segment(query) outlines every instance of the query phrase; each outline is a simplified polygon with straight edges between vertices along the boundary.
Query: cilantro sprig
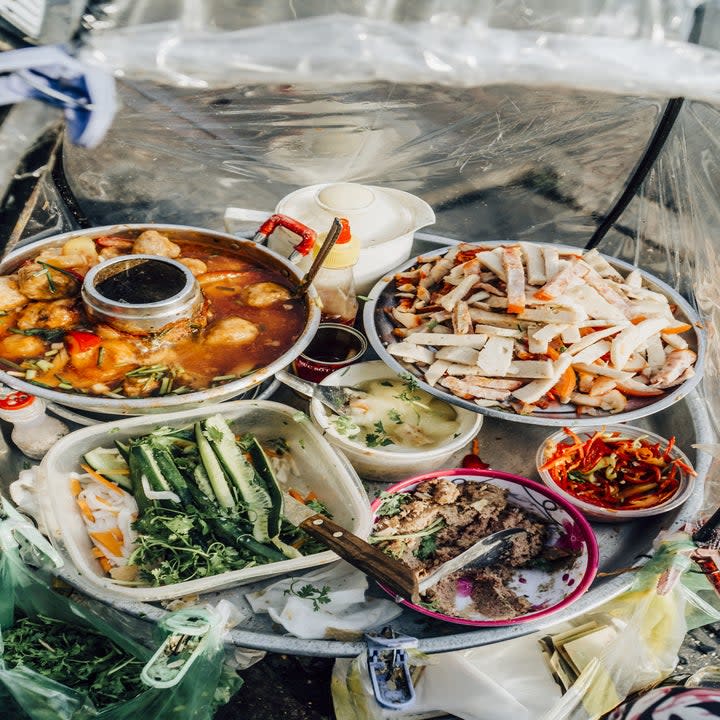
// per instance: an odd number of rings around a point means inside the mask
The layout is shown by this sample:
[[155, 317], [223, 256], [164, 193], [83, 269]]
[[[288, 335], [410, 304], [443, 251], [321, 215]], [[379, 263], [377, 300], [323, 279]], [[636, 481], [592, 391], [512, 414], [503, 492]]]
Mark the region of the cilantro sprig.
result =
[[331, 589], [329, 585], [323, 585], [322, 588], [318, 588], [310, 583], [306, 584], [295, 590], [296, 583], [302, 582], [297, 580], [291, 583], [290, 587], [284, 591], [284, 595], [293, 595], [303, 599], [311, 599], [314, 612], [319, 612], [321, 605], [330, 603], [332, 599], [328, 596]]

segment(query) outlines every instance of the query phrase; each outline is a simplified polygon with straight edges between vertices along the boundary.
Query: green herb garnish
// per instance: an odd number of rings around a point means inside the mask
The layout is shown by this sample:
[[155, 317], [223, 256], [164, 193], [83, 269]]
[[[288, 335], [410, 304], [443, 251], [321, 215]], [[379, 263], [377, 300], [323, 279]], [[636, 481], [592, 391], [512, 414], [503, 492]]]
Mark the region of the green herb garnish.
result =
[[394, 442], [387, 434], [384, 428], [382, 421], [378, 421], [373, 425], [375, 432], [373, 433], [369, 433], [365, 435], [365, 443], [369, 448], [394, 444]]
[[437, 533], [425, 536], [421, 540], [419, 545], [414, 554], [421, 560], [427, 560], [435, 556], [437, 549]]
[[290, 588], [284, 591], [284, 595], [294, 595], [303, 599], [311, 599], [313, 606], [313, 611], [318, 612], [321, 604], [329, 604], [331, 600], [328, 595], [330, 591], [330, 586], [326, 585], [319, 589], [310, 583], [304, 585], [296, 590], [295, 586], [299, 581], [295, 580], [291, 585]]
[[62, 340], [65, 334], [64, 330], [56, 328], [31, 328], [27, 329], [9, 328], [8, 331], [17, 334], [28, 336], [38, 336], [49, 342], [56, 342]]
[[397, 515], [401, 512], [402, 506], [411, 500], [411, 495], [404, 493], [394, 493], [382, 492], [379, 496], [381, 502], [377, 511], [377, 516], [390, 517]]
[[391, 421], [396, 424], [400, 424], [404, 423], [400, 415], [395, 409], [388, 411], [388, 416]]
[[11, 628], [3, 631], [3, 662], [9, 668], [21, 666], [39, 673], [45, 677], [88, 695], [95, 706], [99, 708], [121, 701], [127, 701], [137, 695], [142, 687], [138, 680], [145, 661], [134, 657], [123, 650], [106, 637], [90, 628], [70, 625], [59, 620], [40, 615], [35, 618], [19, 617]]
[[337, 415], [330, 419], [330, 421], [333, 425], [338, 433], [339, 434], [344, 435], [351, 438], [356, 436], [360, 432], [360, 428], [354, 423], [352, 419], [345, 415]]

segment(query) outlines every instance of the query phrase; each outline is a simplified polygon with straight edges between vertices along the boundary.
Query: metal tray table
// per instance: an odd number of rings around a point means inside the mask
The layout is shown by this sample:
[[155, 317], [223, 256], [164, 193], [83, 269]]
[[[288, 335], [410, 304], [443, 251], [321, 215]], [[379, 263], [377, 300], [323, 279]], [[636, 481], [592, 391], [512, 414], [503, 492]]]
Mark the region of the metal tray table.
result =
[[[645, 520], [614, 524], [593, 523], [600, 549], [600, 573], [588, 592], [570, 607], [537, 622], [497, 628], [473, 629], [437, 621], [406, 609], [392, 624], [397, 633], [418, 637], [420, 650], [429, 653], [445, 652], [494, 643], [539, 630], [591, 610], [627, 589], [632, 582], [633, 574], [624, 570], [644, 563], [652, 551], [653, 543], [660, 532], [678, 529], [694, 519], [702, 504], [705, 480], [711, 464], [710, 455], [693, 449], [692, 444], [713, 442], [714, 436], [703, 399], [696, 390], [662, 411], [632, 423], [667, 437], [675, 434], [679, 446], [685, 450], [698, 473], [698, 481], [691, 497], [679, 508], [666, 514]], [[246, 617], [229, 635], [228, 642], [234, 646], [288, 654], [321, 657], [355, 657], [366, 650], [364, 642], [357, 640], [305, 640], [287, 635], [283, 628], [275, 626], [267, 615], [253, 615], [244, 596], [246, 592], [260, 589], [274, 581], [265, 581], [203, 596], [203, 600], [215, 602], [223, 598], [232, 601]], [[486, 416], [479, 435], [481, 456], [495, 468], [537, 479], [534, 461], [537, 448], [554, 428], [524, 424]], [[158, 604], [112, 601], [85, 591], [80, 600], [102, 613], [104, 607], [122, 611], [129, 630], [158, 622], [168, 611]], [[10, 428], [3, 422], [0, 443], [0, 485], [5, 493], [10, 482], [16, 479], [18, 472], [31, 463], [8, 441]], [[305, 403], [285, 387], [273, 393], [272, 399], [302, 408]], [[59, 576], [72, 586], [78, 587], [80, 578], [74, 567], [67, 565]], [[416, 243], [418, 253], [438, 245], [438, 239], [429, 237], [428, 241]], [[385, 488], [379, 484], [365, 484], [371, 497]], [[386, 597], [379, 588], [372, 586], [369, 592], [379, 597]]]

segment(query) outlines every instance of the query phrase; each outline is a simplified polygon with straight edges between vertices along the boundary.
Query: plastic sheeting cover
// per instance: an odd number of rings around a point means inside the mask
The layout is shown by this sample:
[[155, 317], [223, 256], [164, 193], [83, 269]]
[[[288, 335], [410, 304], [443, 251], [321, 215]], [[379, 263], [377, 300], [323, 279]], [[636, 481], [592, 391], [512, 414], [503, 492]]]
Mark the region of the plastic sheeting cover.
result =
[[[496, 1], [344, 0], [200, 2], [128, 0], [96, 4], [85, 18], [84, 55], [116, 71], [122, 108], [103, 145], [91, 152], [67, 147], [64, 158], [68, 181], [83, 211], [93, 223], [156, 221], [184, 223], [222, 229], [222, 212], [229, 205], [270, 211], [287, 192], [315, 183], [345, 180], [395, 187], [420, 195], [433, 206], [439, 219], [430, 231], [460, 240], [526, 239], [583, 246], [620, 193], [646, 147], [668, 97], [688, 97], [665, 148], [628, 209], [605, 238], [600, 250], [635, 262], [670, 283], [699, 305], [711, 336], [703, 391], [718, 428], [720, 350], [715, 333], [718, 316], [716, 229], [720, 224], [720, 177], [718, 173], [720, 74], [720, 4], [677, 0]], [[685, 43], [694, 21], [705, 13], [699, 45]]]

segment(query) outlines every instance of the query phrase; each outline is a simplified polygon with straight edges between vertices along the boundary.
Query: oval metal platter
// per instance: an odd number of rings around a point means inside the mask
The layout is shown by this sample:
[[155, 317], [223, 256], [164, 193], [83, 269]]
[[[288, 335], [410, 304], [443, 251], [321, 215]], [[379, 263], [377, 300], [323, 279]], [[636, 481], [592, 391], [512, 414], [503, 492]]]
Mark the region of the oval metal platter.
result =
[[[667, 408], [686, 396], [702, 379], [706, 342], [705, 333], [700, 326], [699, 316], [687, 301], [666, 283], [636, 267], [625, 262], [603, 255], [604, 259], [624, 275], [636, 269], [641, 273], [644, 287], [664, 295], [676, 309], [675, 314], [678, 320], [692, 325], [687, 338], [689, 347], [697, 353], [694, 376], [658, 395], [647, 397], [629, 397], [626, 409], [618, 413], [600, 412], [591, 415], [578, 413], [573, 406], [556, 404], [529, 414], [520, 414], [502, 407], [484, 407], [455, 395], [444, 388], [429, 385], [417, 368], [411, 364], [402, 362], [388, 352], [387, 345], [396, 341], [392, 333], [395, 327], [388, 313], [395, 305], [395, 274], [413, 268], [429, 258], [443, 256], [455, 244], [437, 248], [416, 256], [376, 283], [372, 289], [364, 306], [363, 321], [366, 334], [371, 345], [379, 357], [398, 374], [410, 374], [415, 377], [420, 388], [441, 399], [474, 412], [519, 423], [549, 426], [562, 426], [570, 424], [577, 426], [596, 425], [606, 418], [615, 423], [636, 420]], [[475, 244], [490, 248], [513, 244], [506, 241], [485, 241]], [[563, 245], [551, 245], [556, 249], [577, 254], [583, 251], [577, 248]]]

